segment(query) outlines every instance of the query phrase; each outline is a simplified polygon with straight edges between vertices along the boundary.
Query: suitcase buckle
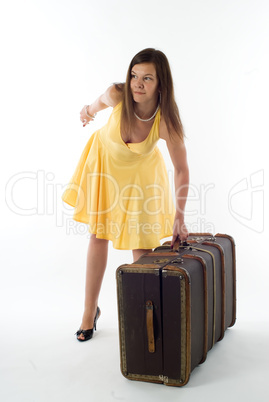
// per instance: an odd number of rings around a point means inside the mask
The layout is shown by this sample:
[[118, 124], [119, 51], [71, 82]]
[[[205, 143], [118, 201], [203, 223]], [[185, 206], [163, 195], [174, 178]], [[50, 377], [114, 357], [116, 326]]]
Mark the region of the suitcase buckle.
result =
[[179, 257], [175, 259], [170, 262], [170, 263], [174, 264], [179, 263], [183, 263], [183, 258]]
[[169, 259], [167, 258], [160, 258], [155, 260], [154, 259], [153, 263], [165, 263], [169, 261]]
[[216, 240], [217, 239], [213, 236], [205, 237], [206, 236], [202, 237], [201, 237], [195, 236], [197, 237], [193, 237], [191, 240], [196, 242], [197, 243], [205, 242], [206, 241], [210, 241], [215, 242]]

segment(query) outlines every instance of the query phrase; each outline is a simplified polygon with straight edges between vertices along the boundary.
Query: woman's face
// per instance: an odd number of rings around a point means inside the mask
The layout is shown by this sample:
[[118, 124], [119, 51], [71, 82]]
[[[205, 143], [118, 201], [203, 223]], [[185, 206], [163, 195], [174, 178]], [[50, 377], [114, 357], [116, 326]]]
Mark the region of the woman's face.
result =
[[156, 102], [159, 94], [159, 81], [156, 72], [155, 65], [152, 63], [140, 63], [142, 64], [137, 64], [133, 66], [131, 73], [131, 78], [130, 85], [132, 94], [134, 101], [139, 103], [148, 102]]

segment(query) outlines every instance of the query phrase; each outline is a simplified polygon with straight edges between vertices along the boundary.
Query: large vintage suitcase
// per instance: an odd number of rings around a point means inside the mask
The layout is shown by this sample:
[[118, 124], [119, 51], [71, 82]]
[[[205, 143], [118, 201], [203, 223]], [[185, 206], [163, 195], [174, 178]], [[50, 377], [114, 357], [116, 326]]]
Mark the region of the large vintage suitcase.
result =
[[179, 245], [172, 250], [169, 242], [142, 256], [135, 263], [122, 265], [116, 271], [120, 345], [121, 372], [127, 378], [133, 380], [147, 381], [175, 386], [183, 386], [188, 382], [191, 372], [196, 366], [205, 361], [208, 352], [216, 342], [222, 339], [227, 328], [234, 325], [236, 316], [236, 294], [235, 281], [236, 277], [235, 262], [235, 245], [231, 236], [218, 234], [214, 236], [207, 233], [190, 234], [187, 244]]

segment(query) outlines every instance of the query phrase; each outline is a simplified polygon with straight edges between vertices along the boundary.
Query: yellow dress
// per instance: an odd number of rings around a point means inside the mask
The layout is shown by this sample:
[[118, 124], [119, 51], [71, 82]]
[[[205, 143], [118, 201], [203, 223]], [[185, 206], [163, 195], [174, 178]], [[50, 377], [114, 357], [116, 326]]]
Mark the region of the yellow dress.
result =
[[159, 137], [160, 109], [157, 113], [152, 127], [146, 139], [138, 143], [125, 143], [122, 139], [120, 131], [120, 124], [122, 103], [119, 103], [113, 110], [107, 124], [92, 135], [85, 147], [73, 176], [63, 195], [63, 201], [74, 207], [74, 220], [88, 224], [90, 233], [94, 233], [99, 238], [111, 240], [115, 249], [140, 249], [153, 248], [160, 245], [160, 239], [172, 235], [175, 211], [166, 168], [161, 152], [156, 145]]

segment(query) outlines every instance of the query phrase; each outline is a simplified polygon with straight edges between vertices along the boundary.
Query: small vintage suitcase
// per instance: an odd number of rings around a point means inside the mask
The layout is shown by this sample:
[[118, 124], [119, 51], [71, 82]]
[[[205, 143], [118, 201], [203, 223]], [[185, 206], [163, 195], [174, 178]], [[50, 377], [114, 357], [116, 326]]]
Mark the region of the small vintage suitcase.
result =
[[187, 244], [179, 245], [171, 251], [170, 241], [157, 248], [152, 252], [144, 254], [139, 260], [132, 264], [121, 265], [116, 271], [118, 306], [121, 366], [122, 374], [128, 379], [161, 383], [174, 386], [184, 386], [188, 381], [192, 370], [206, 359], [207, 353], [213, 346], [215, 342], [223, 338], [225, 330], [234, 324], [236, 309], [235, 278], [235, 247], [233, 239], [227, 235], [198, 234], [190, 234]]

